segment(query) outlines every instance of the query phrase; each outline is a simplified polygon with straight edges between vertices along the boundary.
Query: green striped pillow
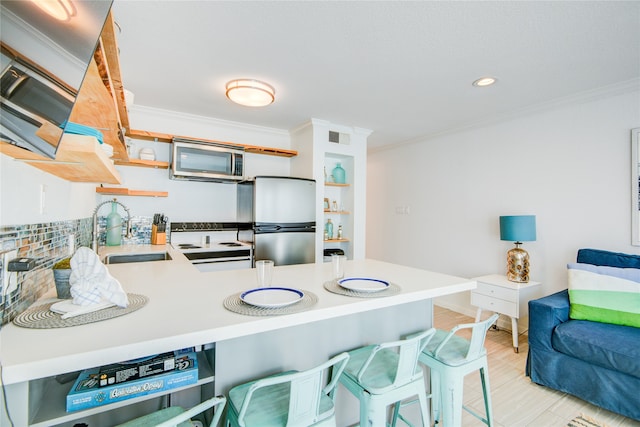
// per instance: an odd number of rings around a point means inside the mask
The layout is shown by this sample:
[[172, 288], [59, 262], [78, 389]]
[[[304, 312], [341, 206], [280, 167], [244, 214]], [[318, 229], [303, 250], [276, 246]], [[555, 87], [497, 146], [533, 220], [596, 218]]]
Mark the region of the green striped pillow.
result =
[[579, 263], [572, 263], [567, 265], [568, 269], [568, 282], [570, 305], [569, 317], [572, 319], [589, 320], [598, 322], [640, 327], [640, 269], [610, 267]]

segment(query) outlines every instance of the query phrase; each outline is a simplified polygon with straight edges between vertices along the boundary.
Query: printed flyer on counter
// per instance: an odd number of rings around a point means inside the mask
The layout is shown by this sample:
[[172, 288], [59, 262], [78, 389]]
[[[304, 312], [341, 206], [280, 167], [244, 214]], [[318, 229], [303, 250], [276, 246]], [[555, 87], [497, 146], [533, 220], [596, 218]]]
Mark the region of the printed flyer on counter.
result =
[[135, 380], [131, 380], [118, 384], [99, 387], [101, 366], [82, 371], [66, 398], [66, 411], [70, 412], [104, 405], [124, 400], [173, 389], [196, 383], [198, 379], [198, 372], [197, 355], [193, 351], [185, 352], [181, 350], [175, 352], [175, 369], [169, 372]]

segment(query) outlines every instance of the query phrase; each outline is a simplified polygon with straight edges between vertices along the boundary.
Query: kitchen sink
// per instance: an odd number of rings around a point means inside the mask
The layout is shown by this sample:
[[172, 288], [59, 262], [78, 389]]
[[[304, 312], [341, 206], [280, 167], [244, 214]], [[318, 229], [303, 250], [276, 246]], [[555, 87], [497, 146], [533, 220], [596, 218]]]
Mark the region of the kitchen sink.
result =
[[120, 254], [110, 254], [105, 256], [103, 260], [104, 264], [109, 264], [132, 263], [138, 262], [161, 261], [171, 260], [172, 259], [168, 252], [153, 252], [151, 253]]

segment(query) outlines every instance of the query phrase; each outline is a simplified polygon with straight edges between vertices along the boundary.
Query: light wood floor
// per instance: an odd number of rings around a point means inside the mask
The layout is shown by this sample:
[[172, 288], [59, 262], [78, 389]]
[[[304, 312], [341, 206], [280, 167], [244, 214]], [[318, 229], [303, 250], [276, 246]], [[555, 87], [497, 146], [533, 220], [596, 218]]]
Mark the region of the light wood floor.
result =
[[[573, 418], [582, 414], [589, 416], [610, 427], [640, 427], [640, 423], [597, 407], [572, 396], [533, 383], [525, 375], [525, 368], [528, 346], [526, 333], [519, 337], [519, 354], [512, 351], [512, 337], [510, 331], [489, 329], [485, 344], [488, 354], [489, 375], [495, 427], [564, 427]], [[484, 413], [479, 374], [472, 373], [465, 378], [464, 399], [465, 405], [480, 413]], [[434, 327], [447, 330], [458, 324], [473, 322], [471, 317], [440, 307], [434, 306]], [[484, 424], [463, 410], [463, 427], [483, 426]]]

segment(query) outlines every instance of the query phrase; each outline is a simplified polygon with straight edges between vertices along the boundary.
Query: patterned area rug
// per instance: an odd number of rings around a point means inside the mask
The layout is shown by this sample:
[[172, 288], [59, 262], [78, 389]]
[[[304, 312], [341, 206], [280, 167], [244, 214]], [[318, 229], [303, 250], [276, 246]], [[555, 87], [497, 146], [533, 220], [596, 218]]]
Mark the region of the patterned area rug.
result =
[[606, 424], [598, 422], [598, 421], [588, 416], [584, 415], [579, 415], [581, 416], [576, 417], [567, 424], [567, 427], [608, 427]]

